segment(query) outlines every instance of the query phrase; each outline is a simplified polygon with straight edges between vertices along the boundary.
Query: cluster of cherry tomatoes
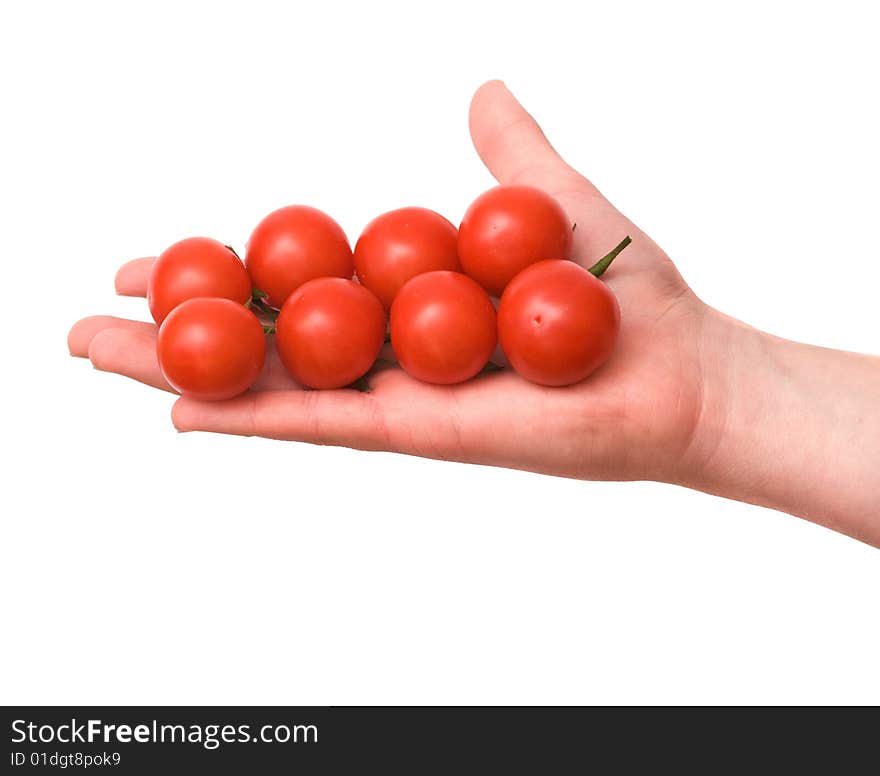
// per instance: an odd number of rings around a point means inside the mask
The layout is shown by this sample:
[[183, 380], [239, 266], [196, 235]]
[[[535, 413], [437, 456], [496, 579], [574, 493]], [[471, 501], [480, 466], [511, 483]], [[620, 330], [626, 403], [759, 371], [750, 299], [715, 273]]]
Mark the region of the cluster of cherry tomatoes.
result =
[[266, 333], [274, 333], [280, 360], [298, 383], [309, 388], [332, 389], [351, 385], [373, 368], [390, 330], [391, 347], [403, 370], [421, 381], [447, 385], [469, 380], [484, 369], [499, 343], [510, 365], [527, 380], [547, 386], [569, 385], [583, 379], [610, 357], [619, 329], [619, 310], [615, 297], [598, 277], [629, 241], [629, 237], [588, 271], [571, 261], [573, 226], [555, 199], [532, 187], [499, 186], [481, 195], [468, 209], [459, 228], [432, 210], [410, 207], [379, 215], [364, 229], [353, 252], [342, 228], [326, 213], [299, 204], [274, 211], [258, 224], [248, 242], [244, 263], [230, 247], [210, 238], [194, 237], [176, 243], [160, 254], [150, 274], [147, 296], [151, 313], [158, 326], [157, 357], [165, 378], [179, 393], [203, 400], [224, 400], [246, 391], [256, 381], [266, 357]]

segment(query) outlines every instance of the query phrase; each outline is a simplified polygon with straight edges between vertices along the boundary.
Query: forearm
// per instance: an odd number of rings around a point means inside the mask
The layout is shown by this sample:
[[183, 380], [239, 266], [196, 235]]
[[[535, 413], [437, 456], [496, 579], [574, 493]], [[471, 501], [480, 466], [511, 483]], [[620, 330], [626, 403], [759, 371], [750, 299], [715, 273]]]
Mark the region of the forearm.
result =
[[717, 377], [705, 381], [701, 412], [695, 435], [679, 473], [680, 484], [726, 497], [790, 512], [880, 547], [880, 358], [804, 345], [768, 335], [712, 311], [706, 317], [705, 341], [723, 342], [704, 355], [707, 373]]

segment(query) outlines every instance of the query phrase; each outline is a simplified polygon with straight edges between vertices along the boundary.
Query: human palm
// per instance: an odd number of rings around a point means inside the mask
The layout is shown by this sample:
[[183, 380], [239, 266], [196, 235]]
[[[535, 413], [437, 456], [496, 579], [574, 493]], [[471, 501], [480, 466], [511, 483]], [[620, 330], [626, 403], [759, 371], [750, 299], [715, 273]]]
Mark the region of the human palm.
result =
[[[634, 241], [603, 278], [618, 297], [621, 310], [621, 334], [612, 359], [583, 383], [565, 388], [546, 388], [526, 382], [509, 369], [488, 373], [458, 386], [433, 386], [416, 381], [396, 366], [379, 366], [368, 377], [370, 390], [303, 391], [285, 371], [271, 342], [264, 371], [250, 393], [229, 401], [208, 403], [181, 397], [173, 407], [173, 421], [180, 430], [200, 430], [330, 444], [495, 465], [587, 479], [667, 479], [692, 442], [702, 405], [705, 348], [700, 344], [708, 309], [695, 297], [663, 251], [614, 208], [591, 183], [568, 166], [549, 145], [538, 126], [500, 82], [489, 82], [479, 89], [471, 104], [470, 125], [475, 148], [499, 183], [533, 185], [556, 197], [576, 225], [574, 259], [588, 266], [629, 233]], [[170, 391], [160, 372], [155, 354], [155, 325], [98, 315], [78, 322], [68, 335], [71, 354], [90, 357], [97, 368], [118, 373]], [[118, 293], [143, 296], [152, 259], [138, 259], [121, 267], [116, 280]]]

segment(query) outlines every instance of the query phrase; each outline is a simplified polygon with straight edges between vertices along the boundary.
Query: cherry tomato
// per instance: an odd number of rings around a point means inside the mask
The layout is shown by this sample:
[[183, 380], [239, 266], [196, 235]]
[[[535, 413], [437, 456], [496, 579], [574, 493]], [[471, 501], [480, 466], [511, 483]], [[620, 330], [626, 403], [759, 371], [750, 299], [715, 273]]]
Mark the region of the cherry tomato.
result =
[[498, 324], [500, 344], [512, 367], [528, 381], [548, 386], [561, 386], [580, 382], [609, 358], [619, 333], [620, 315], [617, 300], [607, 286], [582, 267], [568, 260], [548, 260], [527, 267], [509, 283], [501, 298], [498, 310]]
[[157, 324], [161, 324], [165, 317], [181, 302], [198, 297], [215, 297], [226, 298], [242, 304], [249, 300], [252, 292], [250, 279], [242, 262], [231, 248], [216, 240], [204, 237], [194, 237], [179, 241], [160, 254], [153, 266], [148, 281], [147, 297], [150, 311]]
[[318, 277], [351, 278], [354, 273], [353, 256], [347, 237], [341, 227], [329, 216], [317, 209], [300, 204], [279, 209], [265, 217], [255, 228], [248, 241], [245, 262], [255, 287], [266, 294], [268, 304], [279, 309], [290, 294], [304, 283]]
[[259, 376], [265, 359], [266, 343], [262, 326], [254, 314], [246, 307], [230, 300], [218, 298], [195, 298], [182, 303], [169, 314], [159, 329], [157, 351], [160, 367], [165, 378], [180, 394], [201, 400], [223, 400], [231, 398], [247, 390]]
[[407, 207], [380, 215], [367, 225], [357, 242], [354, 252], [355, 271], [361, 283], [375, 293], [388, 311], [396, 294], [406, 282], [417, 275], [434, 270], [462, 271], [457, 254], [457, 228], [437, 212], [417, 207]]
[[386, 320], [382, 305], [372, 292], [352, 280], [337, 278], [318, 278], [305, 283], [289, 296], [282, 308], [276, 322], [276, 345], [284, 365], [297, 382], [307, 387], [323, 389], [340, 388], [349, 385], [365, 374], [375, 362], [385, 338]]
[[484, 193], [473, 202], [466, 212], [459, 228], [459, 256], [464, 272], [474, 278], [493, 296], [499, 296], [515, 275], [529, 265], [542, 260], [571, 258], [573, 241], [572, 225], [561, 206], [551, 196], [535, 188], [524, 186], [498, 186]]
[[450, 271], [435, 271], [419, 275], [408, 282], [398, 294], [391, 308], [391, 342], [400, 364], [407, 373], [421, 381], [438, 384], [452, 384], [464, 381], [476, 375], [487, 363], [497, 343], [496, 312], [491, 300], [483, 288], [466, 275]]

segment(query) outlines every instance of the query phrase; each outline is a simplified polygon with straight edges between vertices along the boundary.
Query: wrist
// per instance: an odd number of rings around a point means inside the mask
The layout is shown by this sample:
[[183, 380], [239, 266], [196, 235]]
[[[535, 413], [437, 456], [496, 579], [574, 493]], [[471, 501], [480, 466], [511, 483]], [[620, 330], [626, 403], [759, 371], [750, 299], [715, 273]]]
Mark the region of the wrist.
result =
[[804, 345], [767, 334], [710, 309], [703, 328], [700, 349], [703, 374], [700, 410], [691, 441], [674, 476], [677, 484], [795, 514], [876, 544], [880, 542], [880, 464], [880, 417], [870, 399], [880, 397], [880, 358]]

